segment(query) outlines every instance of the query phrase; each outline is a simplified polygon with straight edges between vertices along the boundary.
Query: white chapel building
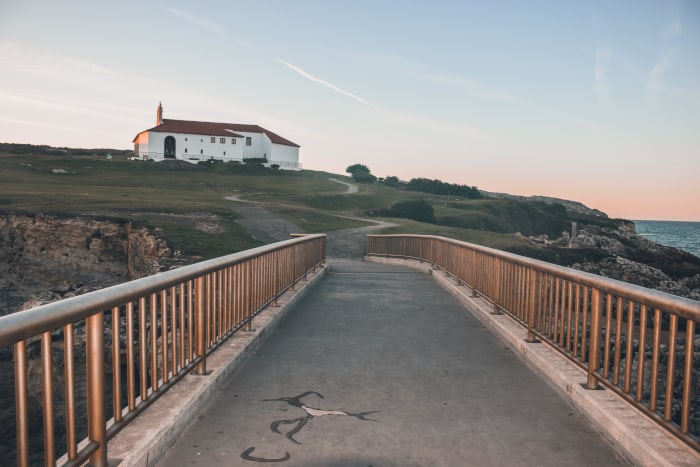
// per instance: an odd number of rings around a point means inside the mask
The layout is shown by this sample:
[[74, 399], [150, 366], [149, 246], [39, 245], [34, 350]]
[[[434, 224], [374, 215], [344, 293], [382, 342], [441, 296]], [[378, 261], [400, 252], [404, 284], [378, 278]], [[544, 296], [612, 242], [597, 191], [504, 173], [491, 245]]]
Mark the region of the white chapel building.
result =
[[181, 120], [163, 119], [163, 109], [160, 103], [157, 109], [156, 126], [138, 133], [133, 140], [135, 156], [140, 160], [181, 160], [193, 163], [212, 160], [231, 162], [235, 161], [242, 162], [247, 159], [260, 159], [267, 166], [277, 165], [280, 169], [300, 170], [299, 155], [299, 145], [257, 125], [191, 121]]

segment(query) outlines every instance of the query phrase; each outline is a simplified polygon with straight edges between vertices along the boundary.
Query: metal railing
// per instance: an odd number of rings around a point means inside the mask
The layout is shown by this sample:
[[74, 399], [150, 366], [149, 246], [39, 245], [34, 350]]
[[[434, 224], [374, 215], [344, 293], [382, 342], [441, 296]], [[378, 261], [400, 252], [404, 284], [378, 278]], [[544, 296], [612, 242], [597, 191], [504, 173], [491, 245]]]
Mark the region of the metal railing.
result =
[[43, 455], [44, 465], [54, 465], [58, 456], [57, 440], [65, 441], [67, 465], [78, 465], [87, 461], [94, 466], [107, 466], [107, 441], [129, 423], [146, 407], [188, 373], [206, 374], [206, 355], [237, 330], [250, 329], [252, 318], [267, 305], [276, 303], [277, 297], [325, 261], [326, 237], [320, 234], [304, 236], [184, 267], [24, 311], [0, 317], [0, 347], [13, 346], [16, 424], [16, 463], [21, 466], [38, 463]]
[[600, 384], [614, 391], [672, 433], [700, 451], [700, 337], [695, 337], [695, 329], [700, 320], [700, 302], [477, 245], [441, 237], [416, 235], [367, 235], [367, 255], [408, 258], [429, 262], [471, 288], [474, 296], [480, 296], [493, 304], [493, 314], [506, 313], [527, 328], [527, 342], [544, 341], [587, 371], [587, 389], [597, 389]]
[[302, 164], [298, 162], [284, 161], [272, 160], [267, 161], [267, 166], [276, 165], [277, 165], [281, 168], [297, 169], [301, 170], [303, 168]]

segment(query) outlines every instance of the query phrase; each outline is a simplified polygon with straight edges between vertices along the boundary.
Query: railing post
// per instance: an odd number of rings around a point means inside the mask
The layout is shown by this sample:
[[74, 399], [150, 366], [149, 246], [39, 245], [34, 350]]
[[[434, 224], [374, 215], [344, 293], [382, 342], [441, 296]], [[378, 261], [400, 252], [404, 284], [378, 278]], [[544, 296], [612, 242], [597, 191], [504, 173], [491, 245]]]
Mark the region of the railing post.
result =
[[494, 281], [493, 309], [492, 314], [497, 315], [502, 314], [499, 307], [500, 293], [502, 287], [500, 270], [501, 263], [498, 258], [493, 258], [494, 264], [493, 276], [492, 280]]
[[27, 363], [26, 340], [21, 340], [14, 345], [15, 385], [16, 414], [17, 464], [18, 467], [27, 467], [29, 464], [29, 435], [28, 412], [28, 399], [27, 390], [28, 386]]
[[[591, 332], [589, 344], [589, 351], [588, 372], [587, 376], [586, 389], [595, 390], [599, 388], [598, 380], [595, 375], [598, 369], [599, 363], [599, 342], [602, 310], [601, 293], [599, 289], [593, 288], [591, 292]], [[644, 353], [644, 348], [639, 351]], [[582, 332], [587, 332], [584, 328]]]
[[206, 330], [207, 329], [205, 299], [204, 295], [205, 283], [205, 279], [202, 275], [195, 279], [195, 305], [194, 310], [196, 326], [195, 333], [195, 356], [201, 358], [195, 368], [195, 374], [204, 376], [207, 372], [206, 365]]
[[536, 272], [533, 268], [528, 270], [529, 278], [528, 294], [527, 317], [527, 333], [526, 342], [531, 343], [535, 343], [539, 342], [536, 338], [534, 331], [535, 325], [535, 316], [536, 312], [535, 308], [536, 298], [536, 287], [537, 283], [536, 278]]
[[246, 276], [247, 284], [245, 288], [247, 296], [246, 300], [247, 318], [246, 331], [252, 331], [253, 297], [253, 272], [252, 261], [246, 261]]
[[96, 467], [107, 467], [107, 443], [105, 409], [105, 374], [104, 351], [104, 317], [102, 311], [86, 318], [86, 348], [87, 384], [88, 438], [99, 445], [98, 449], [90, 457], [90, 465]]

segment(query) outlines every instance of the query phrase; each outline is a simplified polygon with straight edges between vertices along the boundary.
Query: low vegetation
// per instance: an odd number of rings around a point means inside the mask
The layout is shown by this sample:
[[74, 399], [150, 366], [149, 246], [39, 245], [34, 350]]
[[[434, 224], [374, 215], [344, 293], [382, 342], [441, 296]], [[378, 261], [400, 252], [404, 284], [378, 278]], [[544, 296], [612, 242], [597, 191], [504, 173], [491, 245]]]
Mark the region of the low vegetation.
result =
[[454, 184], [443, 182], [439, 180], [433, 180], [425, 178], [413, 178], [406, 184], [406, 190], [415, 191], [440, 195], [457, 196], [469, 199], [478, 199], [483, 197], [476, 187], [472, 187], [465, 185]]
[[[145, 162], [128, 160], [129, 151], [55, 148], [25, 145], [3, 145], [4, 152], [0, 152], [0, 212], [40, 212], [57, 215], [87, 215], [134, 220], [159, 230], [188, 256], [209, 258], [259, 245], [236, 221], [236, 207], [251, 201], [293, 222], [308, 232], [320, 232], [369, 225], [358, 217], [385, 217], [400, 225], [389, 232], [409, 232], [442, 235], [504, 249], [524, 249], [529, 242], [516, 234], [557, 236], [569, 229], [571, 220], [582, 221], [584, 216], [575, 216], [560, 205], [541, 202], [483, 199], [476, 187], [444, 183], [438, 180], [414, 179], [406, 184], [393, 175], [377, 180], [367, 166], [358, 163], [347, 168], [352, 177], [316, 171], [283, 171], [256, 164], [214, 163], [192, 164], [181, 161]], [[331, 178], [353, 182], [364, 180], [358, 193], [349, 195], [344, 185], [334, 182]], [[210, 216], [208, 222], [192, 221], [196, 216]], [[593, 218], [597, 223], [613, 223], [606, 218]]]
[[375, 214], [385, 217], [389, 217], [404, 218], [422, 222], [434, 224], [437, 223], [435, 216], [433, 207], [426, 201], [421, 199], [416, 199], [412, 200], [409, 200], [397, 202], [388, 209], [379, 211]]

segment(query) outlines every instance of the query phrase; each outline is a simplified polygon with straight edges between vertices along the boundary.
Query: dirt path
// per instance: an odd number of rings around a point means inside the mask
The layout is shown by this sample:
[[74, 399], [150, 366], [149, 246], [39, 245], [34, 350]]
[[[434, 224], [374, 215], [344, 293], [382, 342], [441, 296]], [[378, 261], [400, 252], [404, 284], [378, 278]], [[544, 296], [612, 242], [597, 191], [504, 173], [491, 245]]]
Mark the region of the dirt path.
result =
[[357, 185], [347, 182], [343, 181], [333, 178], [329, 178], [328, 180], [345, 185], [348, 187], [346, 192], [344, 193], [347, 194], [352, 194], [357, 193], [359, 189]]
[[[239, 213], [240, 217], [237, 221], [242, 226], [255, 238], [265, 243], [271, 243], [289, 239], [289, 233], [304, 233], [302, 228], [260, 207], [254, 206], [237, 206], [233, 208]], [[366, 235], [396, 225], [388, 222], [347, 216], [339, 216], [373, 223], [373, 225], [350, 229], [345, 229], [328, 232], [327, 257], [360, 258], [364, 255], [366, 244]]]
[[254, 201], [246, 200], [240, 198], [240, 195], [231, 195], [223, 198], [230, 201], [234, 201], [246, 203], [259, 203], [258, 201]]
[[236, 220], [242, 226], [255, 238], [267, 244], [275, 242], [290, 239], [289, 234], [294, 233], [304, 233], [303, 229], [288, 221], [271, 213], [263, 208], [254, 206], [238, 206], [233, 209], [240, 214], [240, 218]]
[[392, 223], [381, 221], [377, 221], [369, 219], [348, 217], [348, 218], [361, 220], [374, 223], [375, 225], [366, 226], [352, 229], [345, 229], [328, 232], [327, 253], [327, 257], [352, 258], [363, 258], [366, 246], [366, 235], [376, 233], [381, 229], [391, 227], [397, 225]]

